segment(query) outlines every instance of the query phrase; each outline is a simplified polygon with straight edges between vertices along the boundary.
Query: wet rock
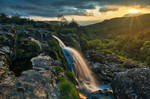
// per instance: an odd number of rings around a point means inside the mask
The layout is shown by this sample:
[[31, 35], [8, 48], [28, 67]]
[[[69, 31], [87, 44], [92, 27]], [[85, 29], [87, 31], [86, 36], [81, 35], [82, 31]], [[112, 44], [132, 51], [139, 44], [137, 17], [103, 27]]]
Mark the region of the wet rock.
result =
[[61, 61], [57, 60], [55, 60], [54, 63], [56, 66], [61, 66], [62, 65]]
[[0, 52], [1, 51], [5, 53], [10, 53], [10, 47], [6, 46], [2, 46], [4, 47], [0, 48]]
[[104, 98], [109, 99], [115, 99], [112, 91], [107, 89], [103, 90], [101, 90], [91, 93], [88, 97], [88, 99], [106, 99]]
[[148, 68], [135, 68], [137, 69], [132, 69], [127, 71], [118, 73], [115, 77], [112, 82], [112, 85], [113, 91], [117, 99], [149, 99], [150, 95], [150, 69]]

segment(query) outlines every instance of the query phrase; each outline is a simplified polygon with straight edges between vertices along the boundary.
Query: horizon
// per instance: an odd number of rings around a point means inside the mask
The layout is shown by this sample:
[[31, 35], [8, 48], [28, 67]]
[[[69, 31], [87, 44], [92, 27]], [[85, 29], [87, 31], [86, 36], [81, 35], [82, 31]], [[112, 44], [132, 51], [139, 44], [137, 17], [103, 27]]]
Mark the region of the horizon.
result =
[[129, 14], [143, 14], [150, 13], [150, 5], [149, 7], [150, 1], [146, 0], [141, 1], [137, 0], [132, 1], [130, 0], [112, 0], [114, 1], [108, 0], [109, 1], [101, 0], [102, 1], [94, 0], [90, 1], [90, 0], [85, 1], [75, 0], [68, 1], [66, 0], [50, 0], [52, 1], [44, 0], [45, 1], [39, 0], [35, 2], [34, 0], [12, 0], [14, 1], [8, 0], [0, 0], [1, 10], [0, 8], [0, 13], [3, 13], [7, 15], [12, 16], [17, 14], [21, 16], [21, 17], [25, 17], [38, 21], [59, 21], [61, 20], [57, 17], [63, 15], [65, 19], [69, 21], [73, 20], [77, 21], [80, 25], [87, 25], [96, 23], [101, 22], [105, 20], [111, 19], [113, 18], [122, 17]]

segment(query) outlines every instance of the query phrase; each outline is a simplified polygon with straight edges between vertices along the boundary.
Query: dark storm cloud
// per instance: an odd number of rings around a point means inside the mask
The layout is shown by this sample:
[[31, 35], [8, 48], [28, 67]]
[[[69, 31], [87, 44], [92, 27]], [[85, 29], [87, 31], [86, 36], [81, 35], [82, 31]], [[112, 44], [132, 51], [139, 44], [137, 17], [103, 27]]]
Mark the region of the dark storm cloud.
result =
[[103, 13], [111, 11], [118, 11], [120, 9], [118, 8], [114, 8], [106, 7], [102, 7], [104, 8], [100, 8], [99, 11]]
[[[87, 15], [86, 13], [86, 9], [95, 9], [95, 6], [98, 5], [102, 6], [117, 5], [123, 5], [127, 6], [135, 4], [138, 5], [145, 7], [150, 5], [150, 0], [0, 0], [0, 13], [5, 13], [9, 15], [20, 14], [18, 15], [27, 16], [41, 16], [50, 17], [54, 17], [61, 14], [68, 15]], [[99, 10], [102, 12], [104, 12], [117, 10], [118, 9], [103, 8]]]

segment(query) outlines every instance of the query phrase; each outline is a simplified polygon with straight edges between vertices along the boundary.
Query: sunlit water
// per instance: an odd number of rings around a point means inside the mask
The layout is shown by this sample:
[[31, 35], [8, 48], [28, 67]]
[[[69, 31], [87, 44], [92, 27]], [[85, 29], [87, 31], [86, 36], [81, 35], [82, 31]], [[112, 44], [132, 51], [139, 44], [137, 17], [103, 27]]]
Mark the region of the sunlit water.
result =
[[86, 62], [80, 53], [76, 50], [70, 47], [65, 46], [65, 45], [58, 37], [54, 36], [53, 37], [58, 40], [60, 45], [62, 48], [63, 52], [68, 64], [68, 66], [71, 71], [75, 73], [76, 78], [79, 85], [79, 88], [88, 92], [93, 92], [99, 90], [101, 89], [97, 86], [96, 81], [96, 80], [92, 74], [92, 73], [88, 67], [87, 63]]

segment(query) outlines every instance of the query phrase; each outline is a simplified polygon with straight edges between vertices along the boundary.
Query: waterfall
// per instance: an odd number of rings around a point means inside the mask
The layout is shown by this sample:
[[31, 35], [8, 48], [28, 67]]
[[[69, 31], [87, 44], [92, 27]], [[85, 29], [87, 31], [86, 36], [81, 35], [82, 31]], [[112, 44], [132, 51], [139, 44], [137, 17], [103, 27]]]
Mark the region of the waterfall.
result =
[[100, 90], [97, 86], [96, 81], [92, 74], [91, 70], [89, 69], [87, 64], [85, 60], [80, 53], [76, 50], [70, 47], [68, 47], [57, 37], [53, 35], [54, 38], [58, 40], [59, 44], [62, 49], [64, 55], [67, 61], [69, 69], [73, 72], [74, 72], [80, 89], [85, 90], [88, 92], [93, 92], [99, 90]]

